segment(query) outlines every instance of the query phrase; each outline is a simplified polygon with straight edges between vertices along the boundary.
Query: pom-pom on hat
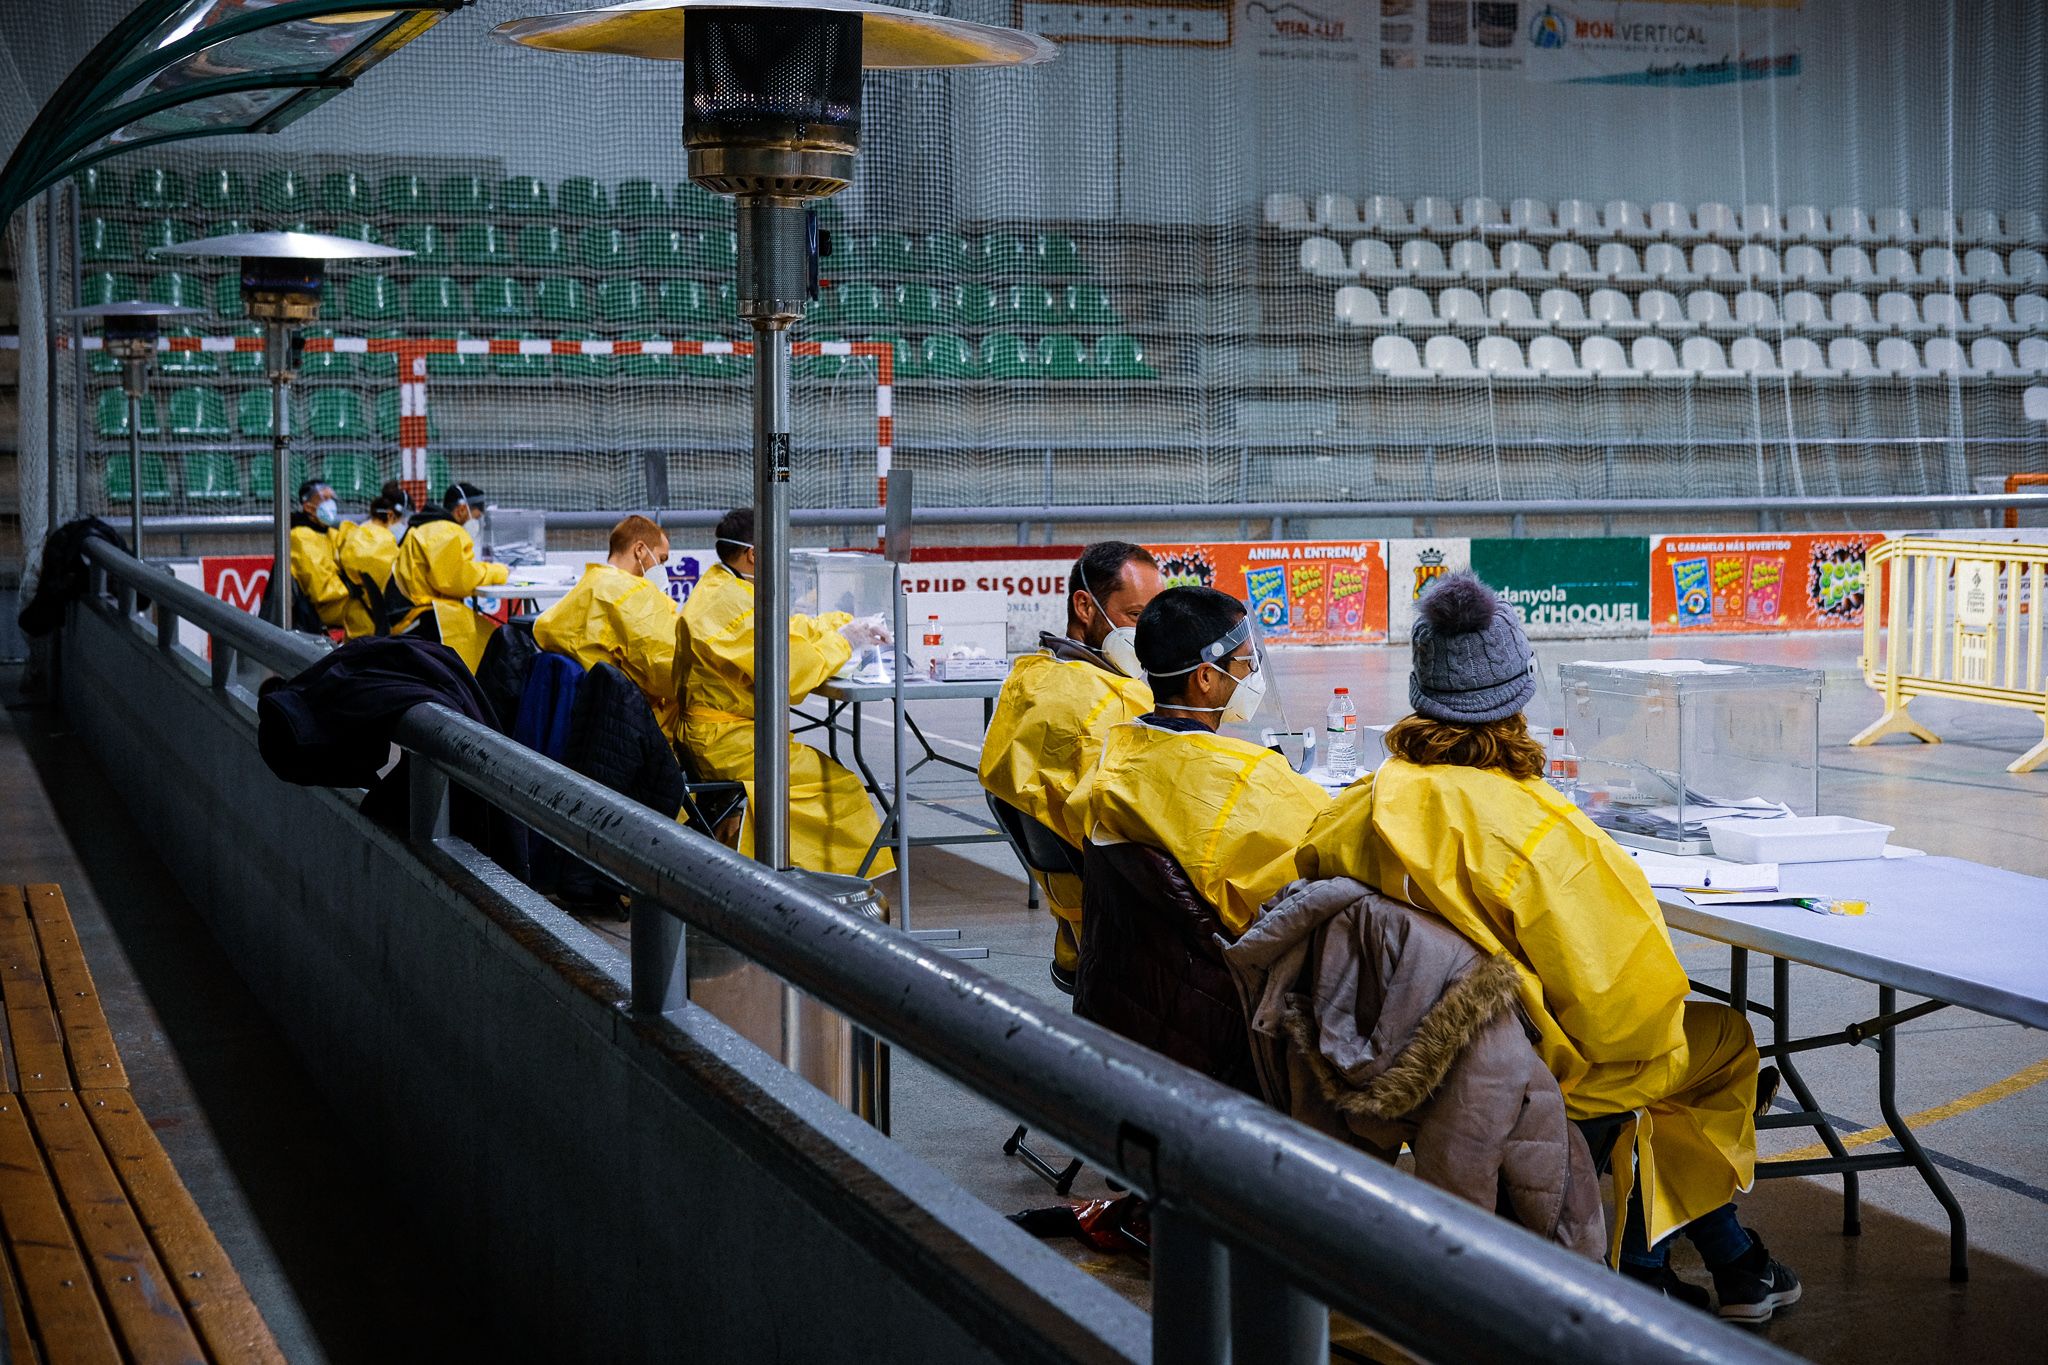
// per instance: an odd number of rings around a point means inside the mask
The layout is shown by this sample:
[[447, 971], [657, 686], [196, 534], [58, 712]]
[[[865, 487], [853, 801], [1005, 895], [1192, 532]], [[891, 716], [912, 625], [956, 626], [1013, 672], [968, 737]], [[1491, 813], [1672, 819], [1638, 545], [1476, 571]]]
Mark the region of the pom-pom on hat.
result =
[[1441, 576], [1420, 599], [1412, 638], [1413, 660], [1410, 683], [1410, 703], [1416, 714], [1450, 723], [1481, 724], [1505, 719], [1522, 711], [1537, 690], [1532, 650], [1517, 614], [1471, 572], [1458, 572]]

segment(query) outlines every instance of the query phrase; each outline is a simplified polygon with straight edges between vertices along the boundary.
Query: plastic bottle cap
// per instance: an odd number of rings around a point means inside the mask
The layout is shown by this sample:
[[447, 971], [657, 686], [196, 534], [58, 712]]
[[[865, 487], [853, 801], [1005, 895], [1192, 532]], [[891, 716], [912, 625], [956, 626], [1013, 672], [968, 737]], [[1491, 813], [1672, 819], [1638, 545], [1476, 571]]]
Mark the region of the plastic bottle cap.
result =
[[1561, 726], [1553, 728], [1552, 733], [1554, 737], [1563, 737], [1566, 733], [1566, 728]]
[[1349, 689], [1345, 687], [1338, 687], [1334, 689], [1335, 695], [1349, 695]]

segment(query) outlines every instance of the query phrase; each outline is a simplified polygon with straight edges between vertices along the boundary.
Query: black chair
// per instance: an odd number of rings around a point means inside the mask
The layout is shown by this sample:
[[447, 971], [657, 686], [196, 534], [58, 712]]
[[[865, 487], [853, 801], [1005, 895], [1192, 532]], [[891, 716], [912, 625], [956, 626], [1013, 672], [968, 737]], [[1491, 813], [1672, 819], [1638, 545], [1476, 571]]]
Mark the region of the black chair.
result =
[[[984, 793], [993, 817], [1029, 874], [1082, 874], [1081, 854], [1040, 821], [990, 793]], [[1005, 1155], [1015, 1155], [1050, 1184], [1058, 1195], [1066, 1196], [1083, 1167], [1081, 1160], [1073, 1157], [1066, 1166], [1057, 1168], [1025, 1145], [1029, 1126], [1020, 1124], [1002, 1148]], [[1076, 988], [1073, 975], [1061, 971], [1056, 962], [1050, 972], [1055, 986], [1071, 998]]]

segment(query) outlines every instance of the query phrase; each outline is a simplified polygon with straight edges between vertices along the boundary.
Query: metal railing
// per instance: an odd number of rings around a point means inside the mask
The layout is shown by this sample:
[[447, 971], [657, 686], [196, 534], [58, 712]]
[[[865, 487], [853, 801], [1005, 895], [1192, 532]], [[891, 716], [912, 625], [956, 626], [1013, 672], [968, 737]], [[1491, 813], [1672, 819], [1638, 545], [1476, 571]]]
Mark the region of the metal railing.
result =
[[[446, 839], [449, 784], [459, 785], [626, 885], [633, 893], [630, 1011], [643, 1028], [667, 1028], [663, 1015], [684, 1007], [681, 925], [705, 931], [1021, 1120], [1153, 1200], [1153, 1360], [1180, 1365], [1230, 1361], [1325, 1365], [1328, 1304], [1423, 1358], [1449, 1361], [1784, 1362], [1793, 1358], [1287, 1118], [1270, 1107], [987, 976], [892, 929], [845, 913], [778, 874], [453, 712], [427, 704], [404, 717], [397, 739], [412, 756], [412, 840], [425, 851]], [[181, 619], [210, 635], [212, 686], [226, 704], [241, 660], [288, 675], [325, 654], [325, 645], [285, 633], [98, 541], [86, 553], [118, 590], [123, 617], [174, 655]], [[138, 589], [154, 601], [154, 624], [133, 614]]]

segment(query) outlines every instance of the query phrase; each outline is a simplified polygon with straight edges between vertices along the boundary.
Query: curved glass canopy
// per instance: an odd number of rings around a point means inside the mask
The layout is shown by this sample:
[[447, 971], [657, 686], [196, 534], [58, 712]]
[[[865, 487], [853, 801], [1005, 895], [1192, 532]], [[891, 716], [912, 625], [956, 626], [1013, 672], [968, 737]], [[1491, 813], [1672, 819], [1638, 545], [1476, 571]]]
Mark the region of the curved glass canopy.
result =
[[278, 130], [346, 88], [365, 71], [469, 0], [211, 0], [145, 0], [91, 52], [50, 98], [0, 175], [0, 222], [40, 190], [118, 152], [190, 137]]

